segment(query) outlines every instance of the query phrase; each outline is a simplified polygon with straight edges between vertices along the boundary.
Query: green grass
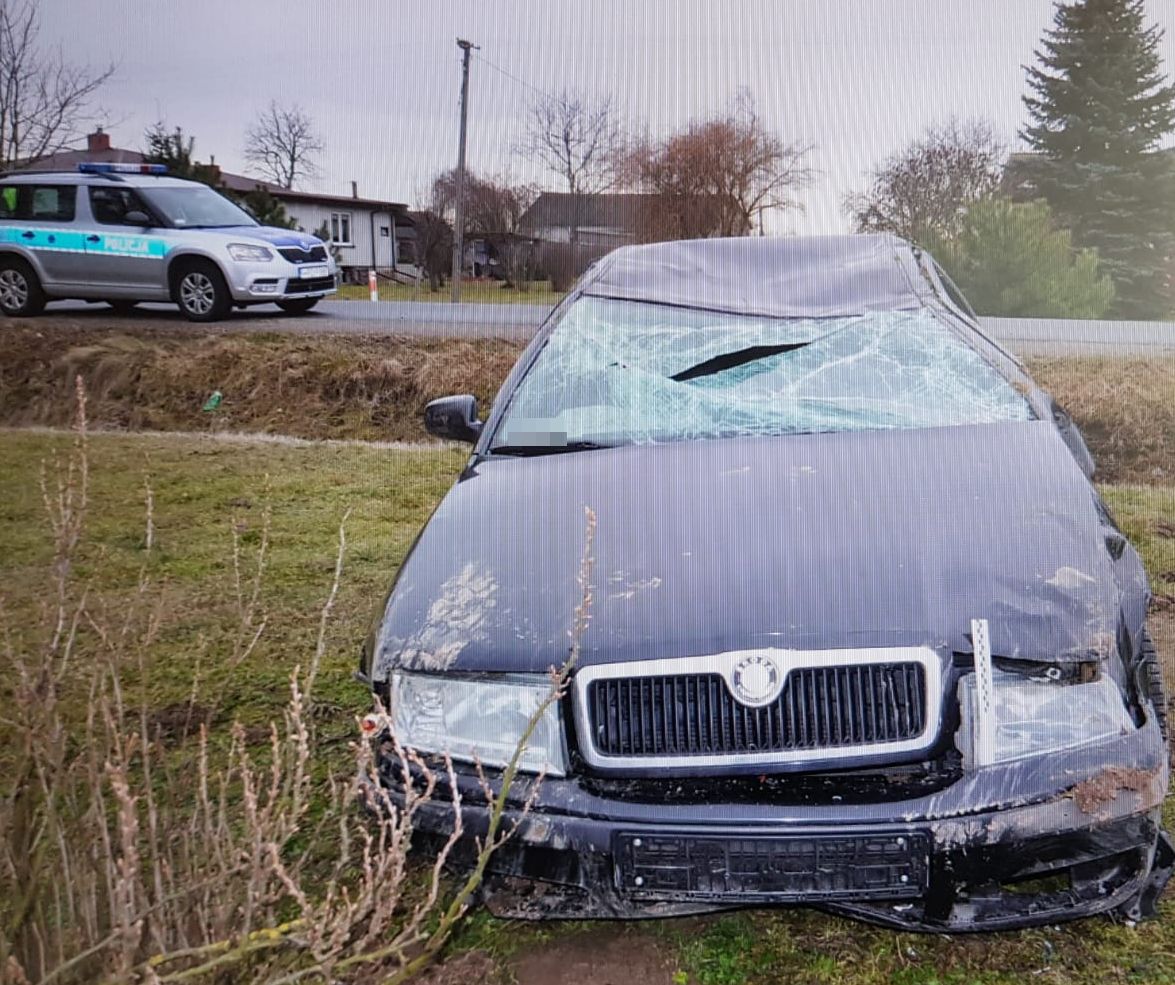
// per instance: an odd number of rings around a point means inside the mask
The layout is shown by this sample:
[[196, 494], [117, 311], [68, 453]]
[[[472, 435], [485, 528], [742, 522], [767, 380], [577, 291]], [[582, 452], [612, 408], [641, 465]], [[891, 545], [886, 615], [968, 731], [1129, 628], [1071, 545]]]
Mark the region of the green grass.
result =
[[[325, 732], [344, 738], [368, 703], [362, 688], [351, 680], [358, 648], [375, 609], [416, 533], [463, 463], [461, 451], [410, 452], [358, 447], [234, 445], [190, 438], [95, 436], [91, 438], [91, 524], [77, 574], [91, 584], [95, 599], [116, 611], [132, 590], [144, 556], [143, 482], [148, 478], [154, 491], [156, 548], [148, 570], [167, 597], [162, 634], [153, 652], [150, 701], [160, 707], [186, 698], [198, 641], [207, 641], [205, 681], [223, 691], [226, 702], [215, 727], [225, 730], [231, 717], [258, 724], [280, 715], [292, 666], [309, 658], [316, 637], [319, 610], [331, 581], [338, 523], [349, 509], [346, 569], [318, 691], [319, 718]], [[628, 945], [663, 953], [676, 983], [739, 985], [744, 982], [935, 985], [1000, 985], [1033, 981], [1099, 985], [1175, 981], [1175, 900], [1163, 903], [1161, 918], [1130, 929], [1103, 919], [1000, 935], [939, 937], [889, 932], [807, 910], [749, 911], [703, 919], [651, 922], [624, 929]], [[9, 611], [31, 610], [44, 595], [49, 545], [37, 481], [41, 461], [70, 447], [67, 437], [10, 433], [0, 435], [0, 592]], [[261, 643], [247, 663], [228, 673], [216, 670], [233, 620], [230, 524], [237, 523], [246, 550], [257, 545], [267, 503], [271, 514], [271, 552], [263, 596], [269, 622]], [[1159, 522], [1175, 517], [1175, 488], [1108, 487], [1106, 496], [1155, 577], [1175, 568], [1175, 541], [1164, 535]], [[505, 970], [527, 949], [559, 947], [584, 932], [621, 933], [614, 925], [504, 923], [479, 913], [464, 929], [455, 947], [487, 949]], [[346, 765], [345, 743], [339, 741], [339, 766]]]
[[[461, 302], [492, 303], [515, 303], [553, 306], [563, 298], [563, 292], [551, 291], [549, 281], [533, 281], [525, 291], [506, 287], [499, 281], [477, 280], [462, 283]], [[381, 279], [379, 283], [379, 296], [381, 301], [394, 301], [451, 302], [451, 287], [447, 285], [437, 292], [429, 291], [427, 281], [422, 282], [419, 292], [412, 284], [395, 283]], [[370, 300], [368, 285], [343, 284], [333, 299], [366, 301]]]
[[[202, 640], [207, 648], [202, 676], [224, 687], [224, 716], [261, 723], [282, 712], [293, 665], [307, 662], [314, 649], [320, 608], [331, 584], [339, 523], [349, 509], [346, 567], [317, 698], [346, 711], [337, 716], [345, 732], [368, 703], [362, 688], [350, 679], [366, 629], [412, 539], [453, 478], [463, 459], [460, 453], [384, 451], [359, 447], [235, 446], [208, 441], [92, 436], [90, 523], [75, 572], [97, 601], [113, 612], [132, 594], [145, 554], [144, 481], [149, 481], [155, 497], [155, 547], [146, 570], [166, 601], [163, 632], [150, 668], [152, 703], [161, 706], [187, 698], [194, 654]], [[36, 604], [45, 592], [50, 545], [36, 476], [43, 458], [68, 452], [69, 439], [9, 433], [0, 438], [0, 541], [3, 545], [1, 594], [10, 612]], [[231, 550], [233, 523], [240, 531], [247, 576], [260, 539], [266, 508], [271, 512], [270, 551], [261, 600], [269, 621], [255, 654], [223, 680], [215, 666], [228, 650], [236, 619]]]

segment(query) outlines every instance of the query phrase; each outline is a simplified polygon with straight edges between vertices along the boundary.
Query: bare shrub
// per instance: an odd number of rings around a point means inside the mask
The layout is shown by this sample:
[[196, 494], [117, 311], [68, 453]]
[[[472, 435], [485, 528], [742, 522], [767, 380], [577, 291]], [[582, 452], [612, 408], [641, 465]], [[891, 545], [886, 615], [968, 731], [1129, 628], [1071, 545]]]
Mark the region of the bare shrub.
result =
[[655, 143], [646, 138], [635, 142], [623, 161], [625, 181], [648, 195], [635, 214], [635, 230], [638, 240], [646, 242], [694, 238], [745, 236], [753, 233], [757, 224], [761, 233], [764, 212], [800, 208], [796, 192], [810, 183], [815, 173], [806, 162], [812, 147], [798, 142], [784, 142], [759, 115], [750, 92], [741, 88], [724, 113], [689, 124], [686, 129]]
[[538, 263], [540, 272], [550, 281], [552, 290], [559, 292], [566, 292], [573, 286], [576, 280], [590, 265], [607, 251], [603, 249], [568, 243], [554, 242], [543, 242], [540, 247]]
[[[541, 715], [563, 695], [590, 607], [591, 514], [580, 578], [584, 596], [572, 628], [571, 653], [507, 766], [493, 782], [477, 767], [489, 809], [489, 831], [477, 842], [474, 866], [451, 892], [443, 870], [463, 831], [454, 768], [446, 758], [438, 773], [397, 741], [382, 708], [364, 719], [353, 749], [351, 778], [315, 777], [327, 757], [309, 712], [344, 568], [346, 516], [340, 525], [334, 574], [305, 666], [292, 669], [286, 706], [262, 743], [240, 723], [216, 733], [207, 705], [219, 695], [201, 680], [210, 652], [195, 653], [187, 715], [166, 709], [190, 743], [167, 743], [150, 704], [152, 656], [164, 623], [168, 593], [150, 578], [156, 504], [149, 483], [145, 485], [144, 561], [129, 599], [106, 605], [80, 575], [91, 489], [85, 394], [78, 380], [75, 441], [68, 458], [45, 465], [41, 484], [53, 547], [46, 592], [31, 631], [22, 631], [27, 613], [0, 602], [0, 637], [13, 677], [0, 722], [6, 781], [0, 795], [0, 983], [239, 981], [343, 982], [378, 974], [383, 982], [405, 982], [434, 960], [473, 900], [493, 853], [515, 830], [503, 820], [520, 756]], [[263, 589], [268, 547], [268, 525], [253, 548], [232, 537], [232, 588], [237, 623], [222, 658], [232, 665], [247, 661], [267, 627]], [[407, 851], [417, 815], [441, 790], [453, 812], [453, 834], [420, 879], [411, 870]], [[380, 781], [380, 756], [406, 781], [395, 796]]]
[[870, 173], [868, 189], [847, 196], [843, 204], [858, 232], [890, 232], [923, 245], [932, 240], [949, 240], [958, 234], [968, 207], [993, 197], [998, 190], [1008, 152], [995, 135], [992, 125], [983, 119], [960, 121], [953, 118], [930, 127], [912, 143], [891, 155]]

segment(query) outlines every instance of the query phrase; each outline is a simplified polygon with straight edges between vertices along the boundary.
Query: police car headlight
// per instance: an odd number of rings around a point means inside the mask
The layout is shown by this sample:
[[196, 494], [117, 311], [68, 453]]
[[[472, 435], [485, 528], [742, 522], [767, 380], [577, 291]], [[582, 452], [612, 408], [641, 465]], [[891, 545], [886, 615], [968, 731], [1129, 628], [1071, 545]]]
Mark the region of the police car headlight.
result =
[[526, 732], [532, 716], [541, 711], [517, 766], [521, 771], [558, 776], [566, 775], [566, 767], [558, 703], [542, 705], [551, 693], [552, 681], [545, 675], [511, 676], [496, 680], [492, 678], [464, 679], [441, 674], [425, 674], [396, 671], [391, 678], [391, 711], [393, 728], [401, 744], [421, 752], [438, 753], [448, 752], [454, 759], [470, 761], [476, 758], [486, 765], [503, 766], [510, 760]]
[[243, 261], [256, 261], [267, 262], [273, 260], [273, 254], [271, 250], [265, 247], [248, 244], [235, 244], [228, 244], [227, 250], [234, 260]]

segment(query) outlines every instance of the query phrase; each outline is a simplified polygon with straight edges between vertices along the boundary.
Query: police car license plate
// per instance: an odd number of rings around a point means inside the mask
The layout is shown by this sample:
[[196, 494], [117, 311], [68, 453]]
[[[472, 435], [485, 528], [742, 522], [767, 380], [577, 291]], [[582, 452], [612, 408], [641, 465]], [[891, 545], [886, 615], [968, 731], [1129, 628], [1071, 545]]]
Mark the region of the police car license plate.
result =
[[324, 265], [317, 265], [313, 266], [307, 266], [299, 268], [299, 277], [302, 279], [312, 279], [326, 277], [329, 273], [328, 267]]

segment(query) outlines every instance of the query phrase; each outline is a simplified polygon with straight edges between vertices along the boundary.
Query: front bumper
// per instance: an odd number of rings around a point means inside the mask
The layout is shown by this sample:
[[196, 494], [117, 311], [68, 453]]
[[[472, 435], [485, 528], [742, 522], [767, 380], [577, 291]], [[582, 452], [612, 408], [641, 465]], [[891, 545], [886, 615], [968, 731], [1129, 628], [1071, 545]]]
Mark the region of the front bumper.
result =
[[[227, 269], [230, 291], [236, 304], [249, 304], [324, 297], [337, 292], [338, 272], [332, 261], [309, 264], [294, 264], [279, 258], [266, 262], [222, 261]], [[302, 277], [301, 273], [304, 267], [324, 268], [327, 273], [312, 277]]]
[[[531, 781], [520, 781], [504, 824], [518, 829], [492, 859], [484, 896], [494, 913], [525, 918], [631, 918], [679, 915], [744, 906], [811, 905], [893, 927], [944, 932], [996, 930], [1042, 924], [1113, 911], [1131, 920], [1150, 915], [1175, 862], [1159, 816], [1169, 780], [1166, 747], [1153, 720], [1135, 733], [1071, 753], [1030, 759], [965, 773], [945, 787], [920, 796], [853, 802], [851, 774], [845, 774], [843, 799], [833, 793], [821, 803], [799, 802], [786, 794], [736, 803], [635, 796], [643, 781], [632, 781], [632, 798], [614, 783], [606, 791], [574, 777], [545, 780], [529, 813], [521, 811]], [[458, 775], [467, 841], [485, 831], [488, 813], [475, 777]], [[442, 794], [416, 814], [417, 831], [429, 840], [452, 831], [451, 808]], [[400, 788], [390, 760], [380, 770], [394, 797]]]

